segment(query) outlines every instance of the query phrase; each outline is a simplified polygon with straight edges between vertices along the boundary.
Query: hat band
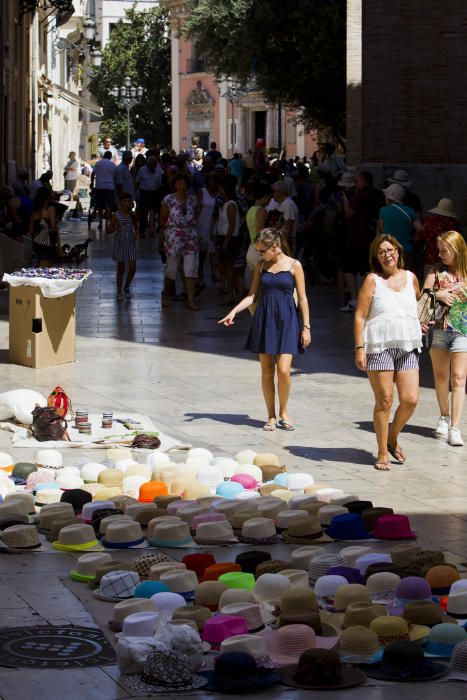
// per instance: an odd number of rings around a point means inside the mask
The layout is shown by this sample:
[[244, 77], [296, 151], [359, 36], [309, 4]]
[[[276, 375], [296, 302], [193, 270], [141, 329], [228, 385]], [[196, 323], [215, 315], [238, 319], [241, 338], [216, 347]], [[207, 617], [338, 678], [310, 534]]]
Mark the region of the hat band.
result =
[[288, 535], [289, 537], [294, 539], [295, 540], [301, 540], [318, 539], [323, 536], [323, 531], [321, 530], [319, 531], [314, 533], [302, 535]]
[[155, 539], [153, 538], [147, 540], [151, 546], [166, 547], [174, 547], [181, 546], [187, 544], [191, 544], [193, 541], [191, 537], [187, 537], [180, 540], [167, 540], [169, 541]]
[[72, 544], [68, 545], [59, 543], [58, 544], [60, 548], [79, 550], [84, 550], [97, 546], [99, 546], [99, 542], [96, 540], [94, 540], [87, 543], [79, 544]]
[[447, 610], [447, 614], [454, 618], [459, 619], [467, 619], [467, 611], [459, 612], [454, 612], [448, 609]]
[[241, 542], [248, 544], [273, 544], [278, 542], [278, 537], [276, 533], [275, 535], [267, 537], [248, 537], [240, 536], [239, 538]]
[[33, 545], [20, 546], [10, 545], [4, 542], [8, 548], [12, 549], [25, 550], [33, 550], [38, 548], [41, 546], [41, 542], [37, 543]]
[[144, 537], [138, 539], [134, 541], [117, 543], [109, 542], [102, 538], [102, 544], [107, 548], [114, 549], [129, 548], [135, 546], [144, 542]]

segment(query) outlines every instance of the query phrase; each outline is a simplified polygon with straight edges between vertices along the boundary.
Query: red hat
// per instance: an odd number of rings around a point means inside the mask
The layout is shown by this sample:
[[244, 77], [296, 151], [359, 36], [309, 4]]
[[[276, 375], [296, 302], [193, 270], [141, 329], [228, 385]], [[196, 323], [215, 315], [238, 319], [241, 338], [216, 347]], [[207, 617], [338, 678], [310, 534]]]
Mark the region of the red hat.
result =
[[373, 537], [377, 539], [389, 540], [406, 539], [415, 539], [417, 536], [411, 529], [409, 518], [405, 515], [395, 514], [389, 514], [387, 515], [383, 515], [378, 518], [376, 525], [372, 532]]
[[236, 572], [240, 572], [242, 567], [238, 564], [230, 562], [224, 562], [222, 563], [218, 563], [212, 564], [207, 567], [204, 572], [202, 581], [213, 581], [218, 580], [221, 575], [225, 573]]
[[152, 503], [154, 498], [158, 496], [164, 495], [168, 495], [168, 490], [167, 486], [164, 482], [158, 481], [149, 481], [140, 485], [138, 502], [148, 503]]
[[216, 563], [214, 558], [211, 554], [207, 553], [201, 553], [197, 554], [189, 554], [182, 558], [182, 563], [185, 564], [187, 569], [195, 572], [199, 580], [203, 575], [206, 568]]

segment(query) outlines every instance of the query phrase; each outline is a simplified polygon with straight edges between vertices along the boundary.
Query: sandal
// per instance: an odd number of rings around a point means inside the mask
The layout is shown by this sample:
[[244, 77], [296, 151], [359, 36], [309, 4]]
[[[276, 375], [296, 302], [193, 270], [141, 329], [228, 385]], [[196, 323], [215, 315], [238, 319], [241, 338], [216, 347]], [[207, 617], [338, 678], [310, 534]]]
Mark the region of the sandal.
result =
[[295, 427], [293, 423], [289, 420], [284, 419], [280, 418], [278, 422], [278, 426], [282, 429], [288, 431], [294, 431]]
[[403, 464], [406, 460], [406, 456], [398, 445], [394, 446], [396, 447], [391, 447], [388, 443], [387, 448], [388, 450], [391, 455], [399, 464]]
[[273, 421], [275, 422], [268, 422], [264, 424], [263, 429], [265, 431], [272, 432], [276, 430], [277, 424], [275, 420]]
[[390, 462], [386, 460], [377, 460], [374, 465], [374, 468], [379, 471], [390, 471]]

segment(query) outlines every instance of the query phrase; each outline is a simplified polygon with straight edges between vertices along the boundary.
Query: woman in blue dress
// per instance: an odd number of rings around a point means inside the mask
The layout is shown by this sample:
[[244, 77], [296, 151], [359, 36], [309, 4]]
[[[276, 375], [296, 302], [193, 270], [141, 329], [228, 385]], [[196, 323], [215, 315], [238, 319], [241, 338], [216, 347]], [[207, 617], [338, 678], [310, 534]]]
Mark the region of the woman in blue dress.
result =
[[[268, 419], [263, 430], [274, 431], [277, 427], [289, 431], [294, 430], [295, 427], [288, 413], [288, 402], [290, 391], [290, 371], [293, 355], [303, 352], [311, 341], [309, 310], [302, 264], [286, 254], [287, 248], [283, 242], [279, 231], [271, 228], [265, 228], [256, 236], [255, 246], [261, 258], [255, 269], [251, 287], [247, 296], [224, 318], [219, 323], [228, 326], [233, 325], [235, 316], [258, 301], [246, 345], [248, 350], [259, 354], [262, 374], [262, 388], [268, 414]], [[276, 365], [279, 406], [279, 413], [276, 415], [275, 382]], [[298, 314], [294, 296], [296, 290]]]

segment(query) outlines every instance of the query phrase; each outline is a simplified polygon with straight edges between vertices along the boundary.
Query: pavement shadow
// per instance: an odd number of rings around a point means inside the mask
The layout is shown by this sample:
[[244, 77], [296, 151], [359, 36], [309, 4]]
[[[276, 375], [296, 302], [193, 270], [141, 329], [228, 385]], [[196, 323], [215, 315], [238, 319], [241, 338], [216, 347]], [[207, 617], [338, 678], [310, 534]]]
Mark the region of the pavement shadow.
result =
[[192, 422], [201, 419], [209, 419], [221, 423], [232, 425], [240, 425], [258, 428], [263, 426], [264, 422], [251, 418], [246, 414], [215, 413], [185, 413], [185, 422]]
[[[415, 435], [418, 435], [422, 437], [436, 439], [433, 433], [433, 427], [420, 426], [414, 425], [406, 425], [403, 430], [401, 434], [407, 433]], [[374, 432], [374, 427], [372, 421], [358, 421], [353, 423], [357, 429], [362, 430], [368, 432]]]
[[359, 464], [374, 464], [375, 458], [374, 454], [364, 449], [359, 448], [345, 447], [340, 448], [332, 447], [327, 448], [308, 446], [287, 446], [286, 448], [292, 455], [303, 458], [319, 462], [321, 461], [340, 462]]

